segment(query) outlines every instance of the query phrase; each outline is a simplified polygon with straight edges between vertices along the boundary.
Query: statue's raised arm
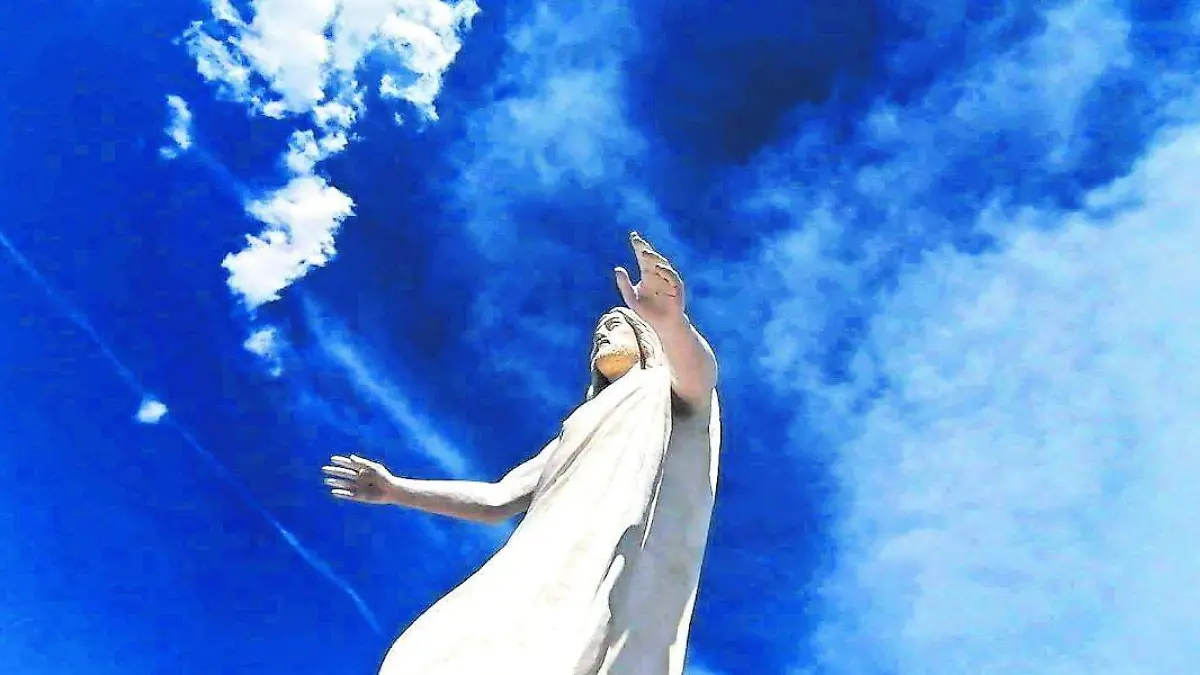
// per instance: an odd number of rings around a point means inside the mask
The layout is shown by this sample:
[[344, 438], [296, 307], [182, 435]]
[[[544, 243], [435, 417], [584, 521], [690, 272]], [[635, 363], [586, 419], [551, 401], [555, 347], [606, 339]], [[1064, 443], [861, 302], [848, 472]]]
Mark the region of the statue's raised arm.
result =
[[333, 496], [367, 503], [391, 503], [476, 521], [495, 522], [520, 512], [525, 514], [502, 547], [471, 575], [410, 623], [393, 643], [380, 666], [379, 675], [460, 675], [464, 673], [540, 673], [556, 675], [681, 675], [716, 489], [721, 440], [716, 357], [685, 314], [685, 285], [671, 263], [635, 232], [629, 237], [640, 271], [637, 284], [622, 267], [614, 271], [625, 306], [609, 308], [595, 322], [589, 357], [579, 365], [589, 373], [586, 394], [555, 430], [555, 438], [539, 453], [496, 482], [418, 480], [395, 477], [381, 464], [355, 456], [335, 456], [323, 470]]
[[640, 281], [633, 284], [628, 273], [622, 266], [615, 269], [616, 281], [624, 302], [653, 328], [658, 335], [671, 372], [672, 388], [676, 396], [694, 410], [703, 410], [707, 408], [716, 383], [717, 369], [715, 358], [710, 346], [692, 325], [685, 312], [686, 292], [683, 280], [667, 258], [658, 252], [637, 233], [630, 233], [630, 241], [640, 269]]

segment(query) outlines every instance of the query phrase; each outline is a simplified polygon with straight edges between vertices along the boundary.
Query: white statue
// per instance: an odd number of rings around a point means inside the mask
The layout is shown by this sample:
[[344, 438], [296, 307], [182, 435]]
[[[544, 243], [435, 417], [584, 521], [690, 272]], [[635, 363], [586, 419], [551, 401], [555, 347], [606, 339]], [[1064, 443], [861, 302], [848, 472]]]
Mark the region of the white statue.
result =
[[630, 237], [641, 273], [636, 286], [623, 268], [616, 268], [616, 281], [627, 308], [613, 308], [597, 324], [591, 356], [591, 382], [584, 402], [567, 417], [558, 436], [535, 456], [496, 482], [414, 480], [396, 477], [378, 463], [355, 456], [334, 456], [323, 471], [334, 496], [366, 503], [401, 505], [459, 518], [495, 522], [526, 512], [508, 542], [483, 566], [414, 621], [394, 643], [382, 662], [379, 675], [680, 675], [714, 499], [720, 440], [715, 357], [685, 314], [684, 284], [669, 262], [634, 232]]

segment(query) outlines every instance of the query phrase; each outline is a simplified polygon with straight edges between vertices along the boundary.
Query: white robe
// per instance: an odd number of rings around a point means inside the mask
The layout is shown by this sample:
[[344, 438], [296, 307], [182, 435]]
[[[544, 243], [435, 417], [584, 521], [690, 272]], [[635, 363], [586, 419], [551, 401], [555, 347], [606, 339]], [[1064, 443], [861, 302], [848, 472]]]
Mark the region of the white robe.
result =
[[715, 391], [709, 408], [691, 416], [673, 412], [669, 370], [664, 366], [632, 370], [575, 410], [564, 422], [560, 438], [545, 466], [526, 515], [506, 544], [481, 568], [412, 623], [386, 654], [379, 675], [680, 675], [714, 500], [720, 440], [719, 410]]

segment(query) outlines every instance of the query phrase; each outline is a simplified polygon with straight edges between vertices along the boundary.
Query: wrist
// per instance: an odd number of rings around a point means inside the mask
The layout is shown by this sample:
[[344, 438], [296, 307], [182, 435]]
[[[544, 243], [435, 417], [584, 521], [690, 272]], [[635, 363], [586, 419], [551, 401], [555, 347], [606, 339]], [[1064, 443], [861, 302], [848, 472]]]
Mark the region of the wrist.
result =
[[677, 314], [672, 314], [659, 318], [654, 321], [646, 320], [650, 324], [661, 337], [667, 334], [677, 334], [689, 332], [692, 328], [691, 322], [686, 313], [681, 311]]
[[408, 496], [411, 492], [408, 488], [406, 479], [394, 476], [390, 476], [385, 483], [385, 498], [388, 503], [400, 506], [404, 506], [408, 504]]

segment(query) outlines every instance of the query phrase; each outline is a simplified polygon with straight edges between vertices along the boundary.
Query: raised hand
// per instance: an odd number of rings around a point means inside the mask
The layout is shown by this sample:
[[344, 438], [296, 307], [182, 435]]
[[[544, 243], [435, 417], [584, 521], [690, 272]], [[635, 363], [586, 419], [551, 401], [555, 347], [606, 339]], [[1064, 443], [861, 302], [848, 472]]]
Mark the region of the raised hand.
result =
[[331, 488], [331, 494], [335, 497], [369, 504], [386, 504], [392, 502], [392, 492], [395, 478], [382, 464], [354, 455], [347, 456], [333, 455], [328, 466], [321, 467], [325, 476], [324, 483]]
[[680, 320], [684, 317], [685, 299], [684, 285], [679, 275], [667, 259], [652, 248], [650, 244], [634, 231], [630, 236], [630, 242], [639, 266], [640, 278], [637, 284], [633, 284], [627, 271], [622, 266], [615, 269], [616, 282], [626, 305], [649, 323], [656, 326], [663, 322]]

